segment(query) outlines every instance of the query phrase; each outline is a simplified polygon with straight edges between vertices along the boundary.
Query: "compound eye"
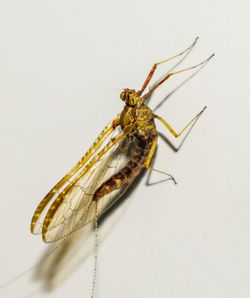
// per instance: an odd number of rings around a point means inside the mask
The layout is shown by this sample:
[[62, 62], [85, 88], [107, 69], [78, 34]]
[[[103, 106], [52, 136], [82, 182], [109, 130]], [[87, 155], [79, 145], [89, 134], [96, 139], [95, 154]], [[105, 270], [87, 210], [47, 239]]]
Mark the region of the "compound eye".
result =
[[121, 92], [120, 97], [124, 102], [126, 98], [126, 93], [125, 90]]

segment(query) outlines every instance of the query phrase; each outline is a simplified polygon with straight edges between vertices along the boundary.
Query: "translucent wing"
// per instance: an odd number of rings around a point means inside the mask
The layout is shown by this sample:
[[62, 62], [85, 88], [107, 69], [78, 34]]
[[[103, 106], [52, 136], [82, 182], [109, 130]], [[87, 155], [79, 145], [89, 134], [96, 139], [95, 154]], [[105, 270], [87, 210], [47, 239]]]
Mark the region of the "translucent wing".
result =
[[120, 117], [119, 116], [109, 123], [100, 134], [93, 144], [86, 153], [74, 167], [58, 182], [44, 198], [40, 203], [36, 209], [32, 218], [31, 223], [30, 229], [33, 234], [40, 234], [42, 231], [42, 229], [44, 218], [50, 208], [56, 197], [66, 188], [71, 184], [75, 177], [77, 177], [84, 166], [88, 161], [97, 151], [104, 142], [108, 137], [114, 130], [118, 126]]
[[[116, 132], [116, 136], [110, 140], [106, 146], [84, 167], [80, 173], [78, 172], [65, 182], [64, 189], [60, 192], [57, 191], [43, 209], [35, 223], [32, 232], [35, 234], [43, 233], [43, 241], [48, 242], [55, 241], [64, 237], [88, 223], [94, 219], [97, 211], [98, 216], [110, 207], [125, 190], [126, 186], [109, 194], [101, 198], [96, 205], [92, 200], [92, 196], [95, 190], [105, 181], [121, 168], [128, 161], [133, 144], [126, 145], [128, 139], [124, 140], [124, 134], [118, 125]], [[108, 148], [104, 154], [100, 154], [107, 146]], [[117, 144], [113, 147], [114, 140], [118, 140]]]
[[75, 231], [90, 222], [94, 220], [96, 215], [99, 217], [102, 214], [121, 196], [128, 186], [125, 185], [119, 189], [115, 190], [101, 198], [96, 202], [91, 199], [96, 189], [105, 181], [125, 165], [130, 157], [128, 150], [124, 151], [124, 143], [118, 145], [116, 149], [112, 152], [110, 152], [96, 163], [94, 167], [72, 187], [65, 198], [63, 203], [59, 207], [50, 222], [45, 233], [43, 233], [43, 241], [48, 242], [55, 241], [64, 237]]

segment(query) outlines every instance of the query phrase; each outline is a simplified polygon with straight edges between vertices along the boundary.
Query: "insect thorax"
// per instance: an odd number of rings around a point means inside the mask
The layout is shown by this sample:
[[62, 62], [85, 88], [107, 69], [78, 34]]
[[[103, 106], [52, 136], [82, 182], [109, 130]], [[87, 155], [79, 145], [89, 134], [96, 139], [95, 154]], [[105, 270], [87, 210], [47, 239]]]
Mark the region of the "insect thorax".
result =
[[153, 114], [151, 110], [148, 106], [144, 105], [143, 105], [139, 107], [131, 107], [127, 105], [126, 105], [121, 113], [120, 122], [122, 129], [123, 129], [134, 123], [134, 127], [131, 132], [131, 134], [145, 137], [157, 135], [156, 127], [155, 127]]

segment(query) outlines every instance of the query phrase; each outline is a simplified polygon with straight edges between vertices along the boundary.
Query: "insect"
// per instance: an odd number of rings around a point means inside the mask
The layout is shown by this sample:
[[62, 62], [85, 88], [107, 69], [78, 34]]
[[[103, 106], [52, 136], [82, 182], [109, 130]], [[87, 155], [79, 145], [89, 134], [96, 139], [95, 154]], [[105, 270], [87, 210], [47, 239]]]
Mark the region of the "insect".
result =
[[167, 74], [159, 81], [147, 92], [143, 94], [153, 76], [157, 66], [183, 54], [193, 47], [194, 43], [179, 54], [154, 64], [146, 78], [140, 90], [129, 89], [127, 88], [121, 92], [120, 97], [125, 105], [121, 113], [110, 122], [99, 135], [87, 152], [80, 160], [49, 192], [40, 203], [36, 209], [31, 221], [31, 232], [34, 234], [42, 234], [42, 238], [44, 242], [52, 242], [63, 238], [87, 224], [97, 219], [118, 200], [144, 168], [155, 170], [149, 166], [155, 152], [158, 136], [155, 120], [159, 120], [171, 133], [176, 138], [180, 136], [201, 114], [205, 108], [200, 112], [178, 133], [162, 118], [158, 115], [153, 113], [151, 109], [147, 106], [147, 100], [157, 88], [173, 75], [198, 67], [205, 63], [213, 57], [212, 55], [204, 61], [191, 67]]
[[[91, 222], [95, 222], [94, 228], [97, 232], [97, 224], [102, 215], [121, 198], [125, 191], [131, 186], [133, 181], [139, 176], [144, 169], [155, 170], [150, 165], [156, 149], [158, 136], [155, 120], [159, 120], [171, 133], [174, 137], [178, 137], [193, 123], [198, 119], [205, 109], [200, 112], [178, 133], [162, 118], [151, 110], [147, 105], [149, 98], [157, 88], [172, 76], [198, 67], [209, 61], [215, 55], [211, 56], [199, 64], [174, 72], [168, 73], [158, 81], [144, 94], [156, 70], [157, 66], [186, 53], [195, 45], [197, 38], [192, 45], [177, 55], [154, 64], [139, 91], [126, 88], [121, 92], [120, 97], [125, 105], [121, 113], [112, 120], [103, 130], [86, 153], [72, 169], [53, 187], [36, 208], [31, 221], [30, 229], [33, 234], [42, 234], [43, 242], [54, 242], [61, 239], [65, 239], [66, 254], [71, 245], [79, 235], [77, 233], [71, 234]], [[52, 252], [59, 247], [60, 252], [52, 263], [53, 270], [62, 259], [64, 248], [62, 242], [44, 257], [52, 257]], [[96, 257], [95, 259], [94, 275], [91, 296], [94, 297], [96, 276]], [[16, 278], [5, 283], [1, 288], [16, 280]], [[50, 272], [48, 279], [52, 279], [52, 272]], [[96, 233], [96, 253], [98, 241]], [[47, 262], [44, 267], [47, 268]]]

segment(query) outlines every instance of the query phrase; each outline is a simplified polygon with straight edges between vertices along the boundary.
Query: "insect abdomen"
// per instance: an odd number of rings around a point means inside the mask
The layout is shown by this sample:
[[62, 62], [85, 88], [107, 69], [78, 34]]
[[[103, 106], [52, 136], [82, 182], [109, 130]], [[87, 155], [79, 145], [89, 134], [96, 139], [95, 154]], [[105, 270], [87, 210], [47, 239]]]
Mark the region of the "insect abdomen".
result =
[[153, 142], [142, 142], [138, 140], [136, 142], [135, 149], [132, 156], [130, 161], [126, 165], [126, 166], [117, 173], [112, 176], [99, 187], [95, 192], [93, 196], [93, 200], [96, 201], [105, 195], [116, 189], [120, 188], [124, 185], [132, 181], [136, 178], [143, 168]]

